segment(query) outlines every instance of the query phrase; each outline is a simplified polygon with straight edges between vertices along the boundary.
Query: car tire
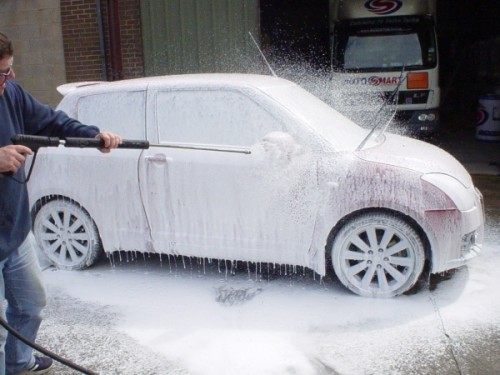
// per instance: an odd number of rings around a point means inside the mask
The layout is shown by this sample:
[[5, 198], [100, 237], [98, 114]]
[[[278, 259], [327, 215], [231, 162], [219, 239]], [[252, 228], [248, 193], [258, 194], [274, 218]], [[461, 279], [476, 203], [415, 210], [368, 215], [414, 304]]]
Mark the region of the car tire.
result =
[[422, 239], [414, 228], [402, 218], [393, 214], [382, 212], [371, 212], [356, 217], [350, 220], [338, 231], [332, 244], [331, 253], [332, 264], [336, 275], [342, 284], [356, 294], [367, 297], [391, 297], [399, 295], [411, 289], [417, 282], [424, 268], [425, 256], [425, 251]]
[[33, 231], [38, 244], [42, 251], [52, 264], [58, 268], [68, 270], [79, 270], [87, 268], [94, 264], [97, 260], [102, 252], [102, 247], [97, 227], [87, 211], [79, 205], [67, 199], [55, 199], [43, 204], [36, 212], [34, 218]]

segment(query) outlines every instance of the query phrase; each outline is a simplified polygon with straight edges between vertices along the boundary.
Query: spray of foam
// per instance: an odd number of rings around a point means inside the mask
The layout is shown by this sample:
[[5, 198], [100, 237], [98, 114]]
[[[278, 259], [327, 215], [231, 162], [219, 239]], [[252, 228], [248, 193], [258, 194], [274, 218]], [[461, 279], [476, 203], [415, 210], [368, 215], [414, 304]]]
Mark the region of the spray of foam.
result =
[[[375, 126], [383, 127], [390, 121], [388, 131], [400, 134], [408, 134], [404, 126], [392, 118], [394, 108], [386, 104], [386, 100], [379, 91], [362, 87], [346, 84], [344, 75], [335, 74], [329, 69], [292, 54], [274, 51], [266, 57], [270, 64], [274, 73], [278, 76], [289, 80], [304, 88], [359, 125], [370, 130]], [[271, 74], [263, 59], [255, 64], [246, 66], [249, 72], [261, 74]]]

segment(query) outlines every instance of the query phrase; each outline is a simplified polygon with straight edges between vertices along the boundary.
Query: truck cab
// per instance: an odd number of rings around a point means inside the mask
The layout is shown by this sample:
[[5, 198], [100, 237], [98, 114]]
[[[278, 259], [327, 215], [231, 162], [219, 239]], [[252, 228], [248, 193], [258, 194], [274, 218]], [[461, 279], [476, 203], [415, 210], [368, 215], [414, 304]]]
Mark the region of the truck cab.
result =
[[332, 51], [332, 76], [336, 93], [332, 103], [342, 112], [363, 126], [372, 127], [377, 120], [374, 115], [383, 107], [388, 114], [396, 112], [395, 122], [402, 131], [411, 135], [425, 135], [435, 133], [439, 127], [439, 107], [440, 101], [438, 48], [435, 27], [435, 1], [425, 0], [330, 0], [330, 20]]

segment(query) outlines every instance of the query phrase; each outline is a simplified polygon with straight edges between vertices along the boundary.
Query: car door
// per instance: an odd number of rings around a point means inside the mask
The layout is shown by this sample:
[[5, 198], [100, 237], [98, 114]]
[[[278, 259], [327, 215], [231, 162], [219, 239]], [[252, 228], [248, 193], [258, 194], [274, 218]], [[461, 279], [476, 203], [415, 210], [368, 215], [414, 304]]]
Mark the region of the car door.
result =
[[140, 162], [140, 181], [145, 210], [148, 218], [155, 251], [201, 257], [283, 263], [304, 264], [313, 231], [317, 208], [316, 164], [312, 153], [291, 136], [284, 121], [277, 110], [256, 94], [241, 89], [203, 89], [159, 90], [148, 93], [149, 120], [153, 122], [159, 144], [206, 148], [212, 148], [217, 151], [184, 148], [152, 147], [144, 152]]
[[[73, 198], [79, 202], [89, 211], [97, 224], [104, 247], [107, 252], [119, 250], [138, 250], [145, 251], [150, 241], [150, 234], [142, 204], [138, 179], [138, 162], [142, 149], [117, 149], [106, 155], [91, 149], [62, 149], [66, 154], [64, 161], [72, 171], [72, 175], [77, 173], [83, 180], [75, 180], [76, 190], [82, 194]], [[146, 101], [146, 91], [143, 86], [131, 89], [123, 89], [83, 96], [78, 100], [77, 118], [84, 123], [98, 126], [102, 131], [110, 131], [120, 135], [125, 139], [146, 139], [145, 119]]]

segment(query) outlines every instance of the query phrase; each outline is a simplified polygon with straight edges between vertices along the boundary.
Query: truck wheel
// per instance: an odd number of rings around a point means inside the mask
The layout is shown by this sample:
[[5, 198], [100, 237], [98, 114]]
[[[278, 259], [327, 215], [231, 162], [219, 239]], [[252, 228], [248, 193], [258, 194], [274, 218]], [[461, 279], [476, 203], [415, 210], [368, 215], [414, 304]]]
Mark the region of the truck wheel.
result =
[[38, 244], [41, 248], [43, 252], [48, 258], [57, 268], [69, 270], [79, 270], [89, 267], [95, 263], [102, 251], [101, 243], [96, 225], [88, 213], [80, 206], [67, 199], [55, 199], [47, 202], [35, 213], [33, 231]]
[[338, 232], [333, 242], [331, 251], [333, 267], [337, 276], [341, 283], [353, 292], [359, 295], [369, 297], [392, 297], [408, 291], [418, 280], [424, 267], [425, 255], [423, 242], [417, 232], [402, 218], [382, 212], [373, 212], [357, 217], [346, 223]]

